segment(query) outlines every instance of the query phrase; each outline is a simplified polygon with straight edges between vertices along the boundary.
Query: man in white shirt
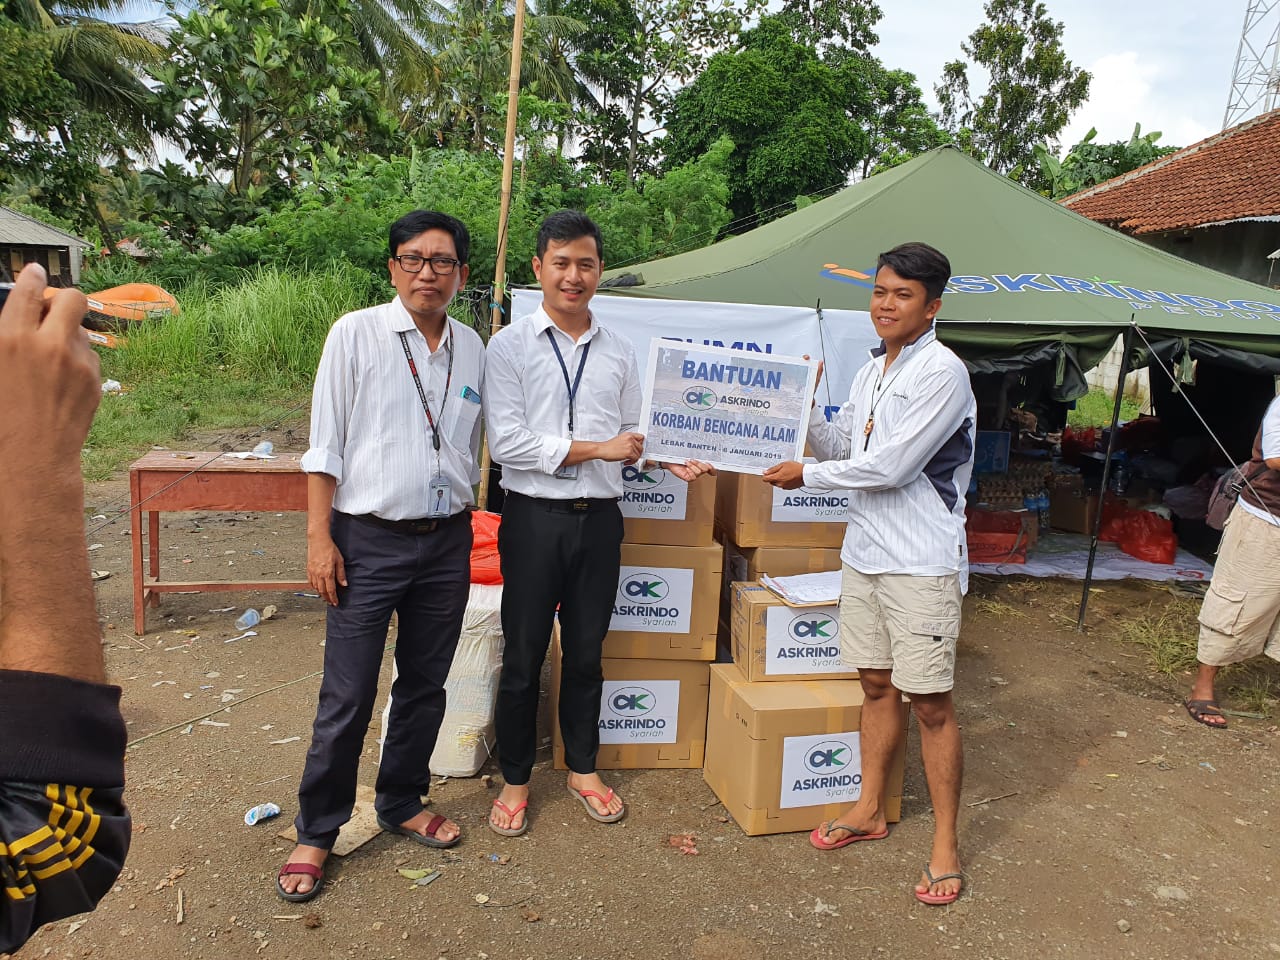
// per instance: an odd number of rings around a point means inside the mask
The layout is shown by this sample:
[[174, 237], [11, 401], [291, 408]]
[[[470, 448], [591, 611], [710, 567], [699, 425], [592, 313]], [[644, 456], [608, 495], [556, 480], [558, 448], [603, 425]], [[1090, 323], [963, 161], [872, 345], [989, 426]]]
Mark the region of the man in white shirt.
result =
[[807, 440], [819, 463], [785, 462], [767, 470], [763, 479], [782, 488], [844, 489], [850, 491], [847, 532], [842, 549], [841, 633], [845, 660], [858, 668], [865, 699], [861, 728], [862, 788], [860, 799], [840, 817], [813, 830], [810, 840], [819, 850], [832, 850], [856, 841], [881, 839], [889, 834], [883, 807], [889, 764], [904, 732], [900, 717], [900, 693], [908, 694], [920, 728], [921, 750], [936, 821], [932, 853], [914, 893], [923, 904], [946, 904], [958, 898], [962, 882], [956, 829], [963, 765], [962, 747], [951, 694], [962, 597], [967, 581], [964, 499], [972, 470], [976, 406], [965, 364], [937, 340], [932, 325], [951, 271], [942, 253], [922, 243], [906, 243], [880, 256], [869, 311], [883, 343], [854, 378], [849, 399], [832, 420], [811, 419]]
[[1198, 617], [1200, 625], [1197, 651], [1198, 671], [1185, 706], [1192, 718], [1209, 727], [1225, 728], [1228, 724], [1215, 695], [1215, 679], [1221, 667], [1263, 654], [1280, 661], [1280, 397], [1270, 403], [1254, 443], [1251, 460], [1241, 468], [1246, 483], [1227, 519], [1213, 576]]
[[[544, 293], [541, 308], [498, 332], [489, 342], [485, 410], [491, 455], [503, 468], [502, 485], [506, 493], [498, 541], [504, 585], [501, 614], [505, 644], [496, 715], [498, 752], [505, 785], [490, 812], [490, 829], [507, 837], [526, 832], [529, 785], [535, 754], [540, 675], [558, 606], [562, 652], [559, 720], [569, 772], [568, 789], [594, 820], [611, 824], [625, 815], [624, 801], [605, 785], [595, 769], [602, 684], [601, 652], [618, 586], [623, 522], [618, 502], [622, 494], [621, 463], [634, 463], [641, 455], [644, 437], [636, 432], [642, 399], [636, 360], [628, 340], [594, 321], [589, 308], [603, 269], [601, 234], [595, 223], [576, 211], [559, 211], [541, 224], [533, 267]], [[693, 462], [667, 468], [686, 481], [711, 470], [709, 465]]]
[[330, 331], [318, 369], [313, 394], [310, 447], [301, 463], [308, 476], [308, 579], [328, 606], [323, 678], [312, 740], [299, 790], [298, 844], [277, 877], [277, 894], [296, 903], [316, 897], [324, 884], [323, 863], [353, 809], [358, 765], [374, 704], [391, 613], [398, 615], [392, 707], [375, 787], [377, 820], [383, 828], [431, 847], [452, 847], [460, 838], [457, 824], [422, 807], [430, 786], [429, 763], [445, 708], [444, 686], [458, 639], [469, 591], [472, 493], [476, 481], [485, 357], [478, 334], [449, 318], [445, 310], [468, 276], [469, 235], [463, 223], [441, 213], [414, 210], [391, 226], [388, 269], [397, 297], [389, 303], [342, 316]]

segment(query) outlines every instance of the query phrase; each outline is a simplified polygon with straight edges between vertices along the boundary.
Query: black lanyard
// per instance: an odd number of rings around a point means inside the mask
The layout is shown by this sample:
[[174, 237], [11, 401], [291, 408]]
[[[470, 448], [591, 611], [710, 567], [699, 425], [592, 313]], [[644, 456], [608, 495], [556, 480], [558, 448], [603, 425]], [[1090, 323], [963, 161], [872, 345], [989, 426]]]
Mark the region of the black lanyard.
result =
[[560, 365], [568, 395], [569, 402], [568, 431], [571, 439], [574, 432], [574, 419], [575, 399], [581, 381], [591, 342], [589, 341], [584, 345], [575, 377], [571, 385], [568, 369], [552, 330], [549, 326], [545, 331], [555, 353]]
[[[875, 424], [875, 411], [884, 394], [901, 373], [901, 366], [895, 372], [894, 377], [890, 379], [888, 383], [884, 383], [885, 374], [882, 368], [873, 387], [869, 404], [869, 414], [864, 430], [864, 451], [868, 450], [870, 438]], [[899, 362], [903, 359], [899, 356]]]
[[[440, 436], [429, 406], [405, 333], [401, 331], [399, 335], [406, 358], [423, 408], [432, 433], [432, 446], [438, 454], [441, 449]], [[441, 424], [448, 401], [454, 355], [451, 332], [446, 318], [446, 330], [450, 335], [446, 347], [448, 354], [448, 362], [445, 387], [440, 409]]]

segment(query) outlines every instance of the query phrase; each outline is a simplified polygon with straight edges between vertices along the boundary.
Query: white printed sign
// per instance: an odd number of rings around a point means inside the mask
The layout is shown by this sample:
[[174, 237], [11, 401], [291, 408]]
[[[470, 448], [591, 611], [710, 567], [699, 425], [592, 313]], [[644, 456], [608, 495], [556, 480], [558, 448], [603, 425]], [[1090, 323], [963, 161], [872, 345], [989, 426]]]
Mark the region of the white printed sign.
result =
[[[819, 490], [802, 487], [794, 490], [773, 489], [772, 497], [771, 518], [774, 522], [814, 523], [819, 522], [846, 522], [849, 503], [849, 492], [842, 490]], [[817, 463], [815, 458], [805, 457], [803, 463]]]
[[840, 673], [849, 669], [842, 663], [838, 605], [816, 607], [795, 608], [784, 606], [769, 607], [766, 611], [766, 653], [764, 671], [767, 675], [826, 673]]
[[643, 743], [675, 743], [678, 739], [678, 715], [680, 688], [680, 680], [606, 681], [603, 685], [599, 725], [600, 742], [612, 744]]
[[782, 809], [855, 802], [860, 798], [862, 780], [861, 769], [860, 734], [856, 732], [841, 733], [785, 738], [783, 746], [781, 794], [779, 805]]
[[694, 570], [685, 568], [655, 568], [623, 565], [620, 570], [619, 584], [609, 630], [679, 634], [689, 633], [693, 590]]
[[646, 519], [683, 520], [687, 518], [688, 496], [688, 484], [675, 477], [662, 468], [655, 466], [642, 470], [637, 466], [622, 466], [623, 495], [620, 507], [625, 518]]

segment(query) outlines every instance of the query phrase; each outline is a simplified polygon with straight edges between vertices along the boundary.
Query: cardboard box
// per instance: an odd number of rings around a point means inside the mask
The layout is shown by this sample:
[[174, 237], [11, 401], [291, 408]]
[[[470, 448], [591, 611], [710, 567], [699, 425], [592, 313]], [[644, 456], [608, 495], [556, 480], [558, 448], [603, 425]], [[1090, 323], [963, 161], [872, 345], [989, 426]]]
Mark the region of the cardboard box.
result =
[[790, 607], [768, 589], [756, 582], [738, 582], [733, 584], [731, 634], [734, 661], [750, 682], [820, 679], [857, 679], [857, 670], [842, 664], [838, 605], [811, 607]]
[[727, 542], [723, 581], [726, 600], [730, 597], [731, 584], [735, 582], [760, 580], [762, 576], [782, 577], [841, 569], [842, 563], [839, 548], [782, 547], [768, 546], [743, 548]]
[[609, 632], [604, 641], [603, 655], [608, 658], [691, 660], [713, 661], [715, 654], [719, 593], [723, 552], [719, 543], [699, 547], [622, 544], [621, 573]]
[[[602, 664], [604, 679], [601, 707], [601, 742], [597, 760], [598, 769], [700, 768], [704, 761], [709, 677], [709, 663], [703, 662], [652, 660], [603, 659]], [[558, 719], [558, 702], [561, 658], [558, 646], [553, 655], [551, 690], [554, 768], [567, 769]]]
[[[711, 672], [704, 779], [747, 835], [810, 831], [821, 822], [839, 816], [861, 793], [860, 717], [863, 698], [859, 682], [846, 680], [798, 681], [783, 683], [751, 683], [735, 664], [713, 664]], [[888, 821], [900, 820], [905, 750], [905, 736], [890, 766], [885, 808]], [[904, 699], [901, 715], [905, 724], [907, 705]]]
[[692, 546], [706, 545], [713, 542], [716, 477], [701, 477], [690, 485], [658, 467], [643, 471], [633, 466], [623, 466], [624, 493], [620, 505], [624, 520], [624, 541], [632, 543]]
[[1070, 532], [1091, 535], [1099, 504], [1099, 495], [1095, 492], [1087, 492], [1080, 475], [1062, 475], [1054, 477], [1053, 486], [1050, 492], [1050, 523], [1052, 528]]
[[754, 475], [721, 473], [717, 487], [716, 525], [724, 531], [726, 538], [741, 547], [782, 546], [838, 548], [843, 541], [847, 521], [848, 491], [799, 489], [786, 492], [770, 486]]

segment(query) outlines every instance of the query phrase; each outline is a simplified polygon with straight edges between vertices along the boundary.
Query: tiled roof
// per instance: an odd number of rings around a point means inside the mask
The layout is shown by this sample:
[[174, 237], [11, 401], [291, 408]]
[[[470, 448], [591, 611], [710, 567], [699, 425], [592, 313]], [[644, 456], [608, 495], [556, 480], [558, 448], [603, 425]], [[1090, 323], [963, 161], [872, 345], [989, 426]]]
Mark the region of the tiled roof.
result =
[[1134, 235], [1160, 233], [1250, 218], [1280, 218], [1280, 109], [1247, 121], [1151, 163], [1069, 197], [1062, 203], [1077, 213]]
[[91, 244], [75, 236], [36, 220], [8, 207], [0, 206], [0, 243], [19, 245], [61, 247], [76, 247], [89, 248]]

